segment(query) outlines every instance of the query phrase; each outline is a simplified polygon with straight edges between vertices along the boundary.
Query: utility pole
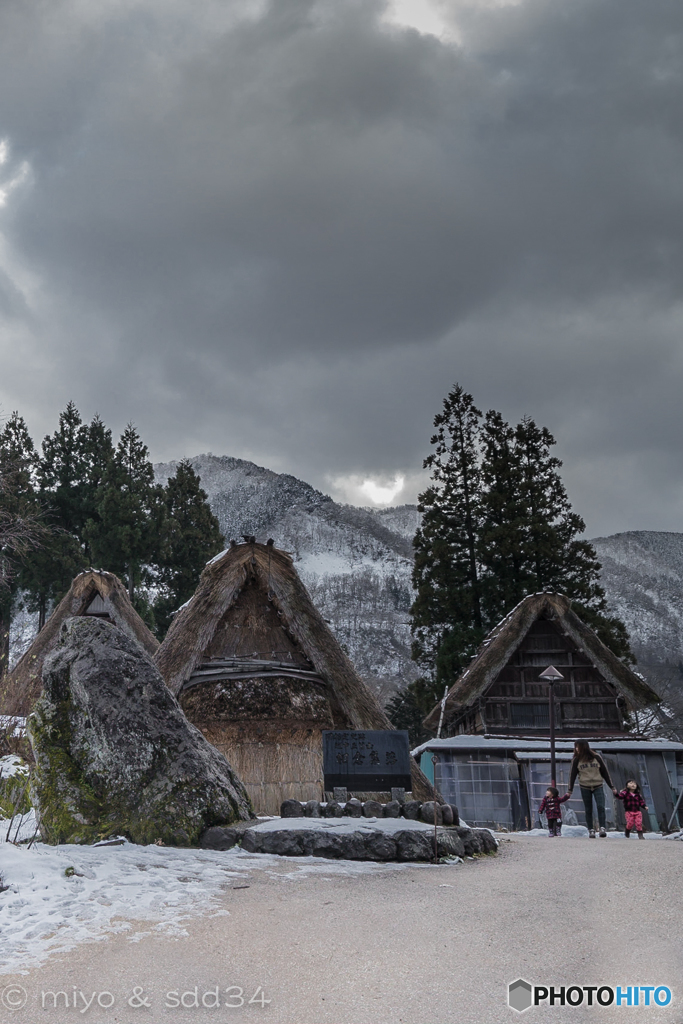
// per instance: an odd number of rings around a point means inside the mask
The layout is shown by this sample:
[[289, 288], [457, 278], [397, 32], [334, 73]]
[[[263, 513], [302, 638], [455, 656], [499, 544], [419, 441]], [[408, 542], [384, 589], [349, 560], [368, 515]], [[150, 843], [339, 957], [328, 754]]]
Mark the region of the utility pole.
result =
[[554, 688], [554, 683], [565, 679], [562, 675], [555, 667], [551, 665], [539, 676], [540, 680], [548, 683], [549, 689], [549, 732], [550, 746], [551, 768], [551, 786], [556, 788], [556, 764], [555, 741]]

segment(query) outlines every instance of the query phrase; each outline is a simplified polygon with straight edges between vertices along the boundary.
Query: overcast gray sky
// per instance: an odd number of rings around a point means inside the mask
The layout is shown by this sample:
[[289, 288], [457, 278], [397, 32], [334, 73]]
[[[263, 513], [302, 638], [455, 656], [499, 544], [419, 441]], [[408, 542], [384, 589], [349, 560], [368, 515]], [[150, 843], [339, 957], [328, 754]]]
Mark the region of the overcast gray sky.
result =
[[49, 0], [2, 0], [0, 27], [0, 408], [21, 410], [36, 438], [54, 428], [58, 412], [72, 397], [86, 418], [96, 411], [117, 431], [133, 419], [157, 461], [206, 451], [239, 456], [297, 475], [345, 500], [368, 504], [375, 485], [406, 480], [394, 502], [414, 500], [433, 419], [450, 384], [460, 380], [482, 408], [496, 407], [511, 421], [527, 413], [555, 432], [571, 499], [593, 535], [632, 529], [683, 530], [683, 447], [681, 443], [683, 170], [683, 6], [679, 0], [528, 0], [513, 4], [397, 0], [393, 7], [373, 0]]

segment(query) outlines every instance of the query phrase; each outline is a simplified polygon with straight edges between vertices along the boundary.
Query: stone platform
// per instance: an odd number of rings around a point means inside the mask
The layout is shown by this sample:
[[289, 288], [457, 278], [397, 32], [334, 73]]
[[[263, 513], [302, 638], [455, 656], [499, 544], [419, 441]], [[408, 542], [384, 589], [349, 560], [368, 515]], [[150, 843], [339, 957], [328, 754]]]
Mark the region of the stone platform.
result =
[[[200, 846], [205, 849], [228, 850], [239, 844], [246, 852], [294, 856], [311, 856], [353, 860], [430, 862], [434, 857], [434, 827], [421, 822], [404, 819], [369, 818], [359, 819], [272, 818], [260, 821], [256, 824], [241, 823], [237, 826], [218, 826], [207, 829], [200, 838]], [[496, 851], [498, 843], [490, 831], [460, 826], [436, 827], [438, 858], [472, 856]]]

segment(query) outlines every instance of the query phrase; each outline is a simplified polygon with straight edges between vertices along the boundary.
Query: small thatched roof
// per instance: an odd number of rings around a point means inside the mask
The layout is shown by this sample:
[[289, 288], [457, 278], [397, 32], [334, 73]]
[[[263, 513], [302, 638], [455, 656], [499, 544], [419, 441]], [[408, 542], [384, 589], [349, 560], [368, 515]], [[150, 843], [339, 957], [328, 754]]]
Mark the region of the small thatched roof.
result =
[[[335, 728], [378, 730], [394, 729], [390, 721], [314, 605], [294, 566], [291, 556], [271, 545], [248, 542], [231, 547], [212, 560], [204, 569], [195, 595], [176, 615], [155, 660], [172, 693], [178, 698], [184, 688], [202, 677], [222, 636], [239, 632], [239, 648], [235, 652], [235, 671], [256, 676], [266, 671], [270, 650], [274, 649], [272, 664], [282, 666], [287, 657], [287, 674], [314, 675], [328, 687], [335, 710]], [[238, 597], [254, 585], [267, 599], [270, 611], [261, 603], [261, 610], [248, 619], [240, 618]], [[414, 763], [413, 779], [426, 798], [432, 787]], [[295, 645], [285, 651], [287, 644], [275, 637], [271, 623], [273, 616]], [[243, 668], [251, 660], [253, 671]]]
[[[552, 618], [603, 675], [628, 701], [632, 707], [638, 708], [660, 702], [660, 698], [647, 684], [605, 646], [595, 633], [571, 608], [571, 601], [563, 595], [551, 593], [538, 593], [525, 598], [494, 628], [483, 642], [473, 660], [460, 676], [447, 695], [445, 707], [445, 720], [462, 708], [470, 705], [485, 692], [515, 652], [536, 620], [545, 616]], [[425, 728], [437, 729], [441, 714], [441, 702], [424, 719]]]
[[40, 631], [31, 645], [9, 674], [7, 680], [6, 692], [11, 703], [32, 704], [39, 694], [42, 687], [41, 674], [44, 659], [56, 642], [62, 624], [66, 618], [90, 615], [105, 618], [133, 638], [153, 657], [160, 645], [132, 605], [125, 587], [116, 575], [101, 570], [89, 569], [76, 576], [69, 590]]

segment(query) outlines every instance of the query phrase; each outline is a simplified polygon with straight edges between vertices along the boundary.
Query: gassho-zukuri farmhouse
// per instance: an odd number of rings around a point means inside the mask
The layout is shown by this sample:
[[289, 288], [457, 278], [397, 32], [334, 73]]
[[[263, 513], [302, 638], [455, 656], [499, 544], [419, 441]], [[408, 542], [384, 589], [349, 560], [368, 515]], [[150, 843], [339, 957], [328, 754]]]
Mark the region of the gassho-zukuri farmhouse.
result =
[[[225, 758], [257, 815], [279, 815], [285, 802], [318, 804], [329, 800], [323, 767], [323, 735], [326, 730], [393, 731], [393, 726], [310, 599], [289, 554], [249, 537], [243, 545], [234, 542], [205, 567], [193, 598], [177, 612], [161, 647], [136, 613], [121, 582], [113, 574], [96, 570], [81, 573], [9, 677], [13, 695], [31, 709], [40, 693], [42, 664], [50, 665], [60, 638], [73, 618], [101, 619], [139, 645], [192, 725]], [[648, 807], [644, 825], [654, 830], [678, 825], [683, 817], [678, 798], [683, 788], [683, 744], [670, 740], [645, 738], [633, 730], [634, 713], [660, 702], [646, 682], [610, 652], [561, 595], [544, 592], [527, 597], [493, 630], [445, 698], [424, 720], [434, 737], [414, 750], [405, 768], [414, 805], [439, 799], [471, 826], [528, 830], [538, 824], [537, 808], [550, 780], [549, 689], [540, 676], [552, 664], [563, 676], [553, 686], [558, 786], [567, 786], [574, 739], [584, 736], [604, 757], [616, 786], [623, 786], [628, 778], [639, 779]], [[605, 788], [609, 824], [623, 827], [623, 805]], [[575, 797], [565, 806], [581, 815], [581, 801]], [[354, 793], [368, 802], [380, 793]]]
[[[552, 664], [564, 678], [553, 685], [557, 758], [557, 786], [566, 790], [575, 739], [583, 737], [604, 757], [615, 787], [622, 788], [630, 777], [639, 780], [648, 808], [644, 823], [653, 830], [683, 820], [683, 810], [673, 811], [683, 785], [683, 744], [671, 740], [643, 738], [632, 731], [632, 713], [659, 704], [659, 697], [642, 678], [620, 661], [573, 611], [568, 598], [551, 592], [529, 595], [494, 628], [442, 702], [433, 709], [423, 723], [436, 735], [413, 751], [427, 775], [448, 802], [456, 803], [463, 819], [480, 826], [527, 829], [538, 824], [537, 808], [550, 781], [549, 684], [538, 677]], [[624, 828], [623, 805], [605, 785], [608, 825]], [[582, 803], [577, 786], [572, 799], [565, 806], [582, 819]], [[435, 776], [432, 756], [438, 756]]]
[[[177, 613], [155, 659], [158, 668], [190, 721], [222, 752], [242, 780], [258, 814], [279, 814], [282, 802], [289, 799], [304, 801], [325, 799], [322, 751], [323, 730], [392, 730], [392, 724], [311, 601], [289, 555], [270, 544], [248, 543], [234, 544], [206, 566], [194, 597]], [[434, 791], [415, 761], [411, 759], [412, 793], [416, 800], [430, 800]]]

